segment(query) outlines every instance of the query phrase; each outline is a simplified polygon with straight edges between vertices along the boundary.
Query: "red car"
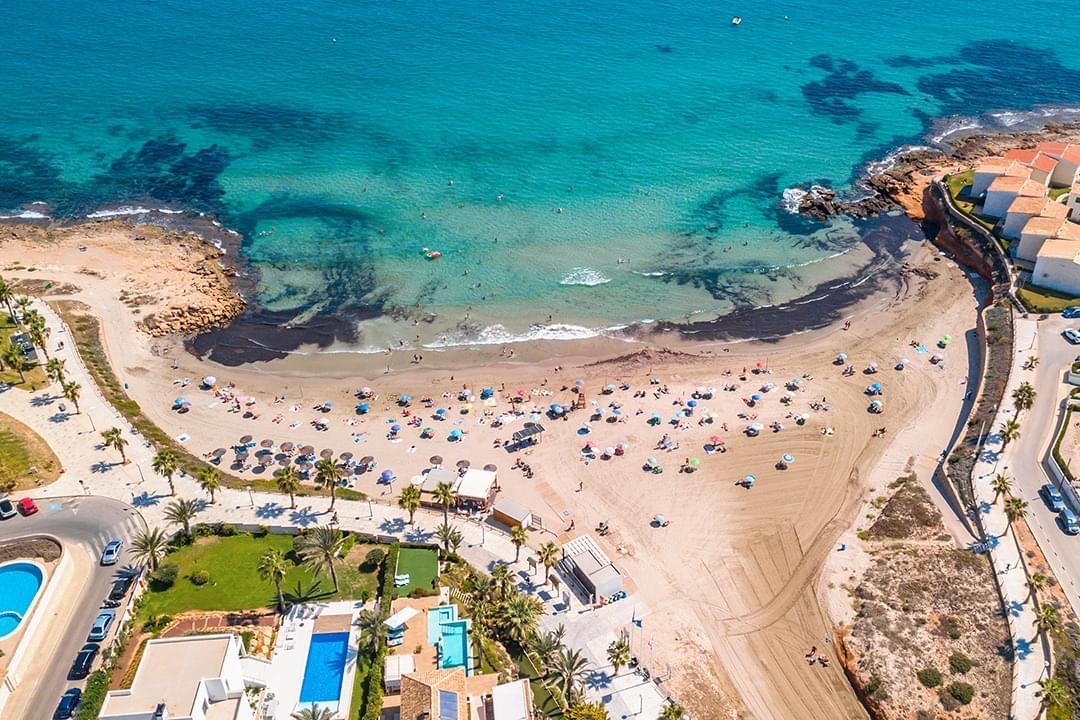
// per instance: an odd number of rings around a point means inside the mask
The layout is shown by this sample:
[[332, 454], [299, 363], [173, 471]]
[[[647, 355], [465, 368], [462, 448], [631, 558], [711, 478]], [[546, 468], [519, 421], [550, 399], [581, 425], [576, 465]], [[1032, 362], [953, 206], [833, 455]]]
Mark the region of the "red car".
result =
[[20, 500], [17, 504], [19, 512], [24, 516], [28, 516], [38, 512], [39, 508], [31, 498], [27, 497]]

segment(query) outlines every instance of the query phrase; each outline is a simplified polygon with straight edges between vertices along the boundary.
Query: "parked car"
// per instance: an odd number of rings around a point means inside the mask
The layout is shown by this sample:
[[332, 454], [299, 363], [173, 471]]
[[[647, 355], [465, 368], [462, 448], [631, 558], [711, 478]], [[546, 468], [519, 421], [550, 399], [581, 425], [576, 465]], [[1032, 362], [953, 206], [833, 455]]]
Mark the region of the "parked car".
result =
[[77, 655], [71, 669], [69, 676], [72, 679], [78, 679], [86, 677], [89, 673], [100, 647], [97, 643], [89, 643], [84, 645]]
[[1052, 511], [1056, 512], [1060, 512], [1066, 508], [1062, 495], [1053, 484], [1049, 483], [1042, 486], [1039, 492]]
[[102, 610], [97, 616], [88, 635], [87, 640], [96, 642], [104, 640], [108, 634], [108, 632], [115, 618], [115, 610]]
[[112, 565], [117, 563], [123, 545], [122, 541], [118, 539], [114, 539], [107, 543], [102, 553], [100, 563], [104, 566]]
[[1064, 508], [1060, 512], [1058, 517], [1064, 532], [1070, 535], [1075, 535], [1080, 534], [1080, 525], [1075, 514], [1069, 508]]
[[124, 598], [134, 581], [134, 576], [124, 576], [117, 579], [113, 585], [108, 596], [108, 600], [113, 601], [119, 601]]
[[71, 718], [80, 703], [82, 691], [78, 688], [70, 688], [63, 695], [57, 707], [54, 718]]
[[1073, 344], [1080, 344], [1080, 332], [1071, 328], [1067, 328], [1069, 329], [1064, 330], [1062, 334], [1065, 339], [1069, 342]]
[[1080, 306], [1071, 306], [1064, 309], [1062, 313], [1062, 317], [1069, 319], [1073, 319], [1080, 318]]
[[19, 512], [24, 516], [28, 516], [37, 513], [39, 509], [33, 499], [27, 497], [19, 500], [17, 504]]
[[14, 505], [9, 499], [5, 498], [0, 499], [0, 519], [5, 520], [15, 516], [16, 512]]

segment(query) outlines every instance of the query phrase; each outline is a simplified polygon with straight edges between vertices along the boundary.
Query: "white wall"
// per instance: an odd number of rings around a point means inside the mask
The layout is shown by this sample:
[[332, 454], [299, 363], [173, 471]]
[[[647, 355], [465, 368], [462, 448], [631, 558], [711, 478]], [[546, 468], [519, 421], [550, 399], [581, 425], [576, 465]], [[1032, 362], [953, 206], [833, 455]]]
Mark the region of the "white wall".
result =
[[971, 197], [976, 198], [986, 192], [990, 184], [998, 177], [1002, 174], [1002, 171], [995, 170], [993, 171], [976, 171], [974, 177], [970, 193]]
[[1078, 168], [1077, 164], [1063, 159], [1059, 161], [1050, 178], [1050, 183], [1054, 185], [1071, 187], [1076, 179]]
[[1080, 296], [1080, 265], [1070, 260], [1056, 258], [1040, 257], [1036, 262], [1033, 274], [1033, 281], [1035, 285], [1058, 291], [1073, 296]]
[[1016, 253], [1017, 258], [1031, 262], [1036, 262], [1038, 253], [1048, 236], [1042, 234], [1032, 233], [1022, 233]]
[[1080, 223], [1080, 193], [1070, 194], [1068, 199], [1067, 206], [1069, 210], [1069, 219], [1073, 222]]
[[1024, 226], [1033, 215], [1029, 213], [1017, 212], [1008, 212], [1002, 227], [1001, 234], [1008, 239], [1015, 239], [1020, 238]]
[[988, 191], [984, 203], [982, 214], [994, 218], [999, 218], [1005, 215], [1010, 205], [1017, 195], [1013, 192], [1009, 191]]

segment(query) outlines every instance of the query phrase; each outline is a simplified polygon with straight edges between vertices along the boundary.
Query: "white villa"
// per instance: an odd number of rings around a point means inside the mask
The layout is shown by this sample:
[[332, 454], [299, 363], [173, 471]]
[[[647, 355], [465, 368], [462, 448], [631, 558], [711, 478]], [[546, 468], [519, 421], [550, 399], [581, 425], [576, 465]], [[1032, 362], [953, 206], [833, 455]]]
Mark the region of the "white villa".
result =
[[[1046, 142], [1029, 149], [1014, 149], [999, 157], [986, 158], [976, 166], [970, 193], [973, 198], [982, 200], [982, 215], [999, 221], [998, 229], [1002, 237], [1018, 242], [1013, 245], [1015, 258], [1024, 267], [1032, 269], [1033, 284], [1069, 295], [1080, 296], [1080, 144]], [[1056, 199], [1051, 200], [1051, 189], [1063, 189], [1054, 194]]]

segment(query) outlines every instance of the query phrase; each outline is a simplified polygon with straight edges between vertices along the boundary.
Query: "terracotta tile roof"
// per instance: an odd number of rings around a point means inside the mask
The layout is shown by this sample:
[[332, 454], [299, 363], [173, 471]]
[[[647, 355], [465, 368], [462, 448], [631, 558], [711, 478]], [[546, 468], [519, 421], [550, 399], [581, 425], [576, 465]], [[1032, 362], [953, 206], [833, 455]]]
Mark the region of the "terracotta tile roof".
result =
[[1005, 153], [1004, 157], [1011, 160], [1015, 160], [1025, 164], [1030, 164], [1039, 151], [1035, 149], [1014, 149]]
[[1080, 244], [1075, 241], [1065, 239], [1051, 238], [1044, 242], [1038, 254], [1038, 258], [1053, 258], [1074, 261], [1080, 249]]
[[1080, 164], [1080, 145], [1074, 144], [1070, 144], [1063, 154], [1061, 159], [1063, 159], [1076, 164]]
[[1041, 142], [1036, 145], [1036, 149], [1040, 151], [1051, 155], [1056, 158], [1060, 158], [1068, 146], [1068, 144], [1064, 142]]
[[1027, 180], [1022, 185], [1019, 192], [1020, 195], [1045, 198], [1046, 194], [1046, 186], [1033, 180]]
[[1037, 216], [1029, 219], [1025, 224], [1022, 230], [1022, 235], [1035, 235], [1047, 238], [1053, 236], [1058, 230], [1062, 222], [1062, 219], [1047, 217]]
[[1039, 170], [1048, 173], [1052, 173], [1057, 164], [1058, 160], [1045, 153], [1040, 152], [1029, 165]]
[[999, 156], [994, 156], [982, 160], [975, 168], [976, 172], [983, 172], [1000, 171], [1009, 167], [1015, 161]]
[[1017, 196], [1008, 207], [1007, 213], [1021, 213], [1031, 215], [1039, 215], [1041, 212], [1045, 203], [1045, 198], [1026, 196]]
[[1015, 162], [1011, 162], [1009, 166], [1006, 169], [1004, 174], [1013, 177], [1023, 177], [1025, 178], [1030, 177], [1031, 172], [1031, 168], [1027, 165]]
[[1018, 193], [1023, 187], [1029, 181], [1027, 177], [1017, 177], [1005, 175], [994, 179], [988, 188], [988, 192], [1007, 192]]

